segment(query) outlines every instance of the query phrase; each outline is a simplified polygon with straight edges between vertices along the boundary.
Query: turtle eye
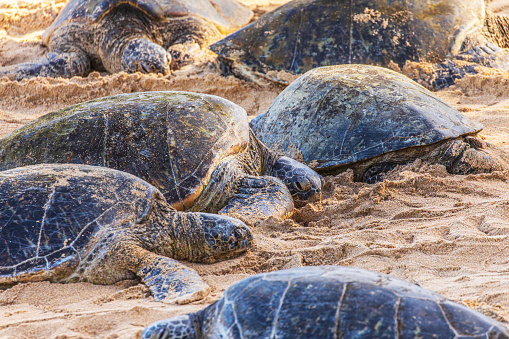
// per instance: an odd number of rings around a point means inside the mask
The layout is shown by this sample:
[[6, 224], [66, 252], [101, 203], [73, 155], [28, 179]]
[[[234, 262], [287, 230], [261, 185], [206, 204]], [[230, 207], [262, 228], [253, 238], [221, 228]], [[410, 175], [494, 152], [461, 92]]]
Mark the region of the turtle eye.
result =
[[295, 182], [295, 184], [296, 188], [300, 191], [307, 191], [311, 189], [311, 182], [305, 177], [298, 177]]
[[228, 243], [228, 248], [231, 250], [237, 249], [239, 245], [239, 242], [237, 238], [233, 235], [232, 234], [229, 238]]

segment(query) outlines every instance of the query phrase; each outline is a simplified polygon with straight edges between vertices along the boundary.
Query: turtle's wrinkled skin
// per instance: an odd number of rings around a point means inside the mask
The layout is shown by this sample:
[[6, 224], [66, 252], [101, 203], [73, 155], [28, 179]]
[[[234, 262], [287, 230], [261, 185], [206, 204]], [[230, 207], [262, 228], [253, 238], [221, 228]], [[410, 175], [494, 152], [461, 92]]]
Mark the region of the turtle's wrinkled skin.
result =
[[253, 241], [250, 229], [241, 221], [230, 217], [204, 213], [178, 212], [167, 203], [159, 190], [141, 179], [127, 173], [103, 167], [71, 164], [53, 165], [44, 164], [19, 168], [0, 172], [0, 288], [18, 283], [45, 280], [65, 282], [85, 281], [100, 284], [110, 284], [127, 279], [139, 278], [148, 286], [157, 301], [184, 303], [201, 299], [208, 294], [209, 289], [196, 272], [175, 260], [210, 262], [245, 251]]
[[0, 70], [0, 75], [19, 80], [36, 76], [62, 77], [85, 76], [92, 70], [105, 70], [111, 73], [123, 71], [130, 73], [136, 72], [169, 74], [170, 69], [177, 69], [192, 62], [191, 51], [206, 46], [213, 41], [217, 41], [221, 34], [232, 32], [249, 22], [253, 13], [235, 0], [71, 0], [43, 35], [43, 42], [49, 49], [50, 53], [44, 58], [34, 62], [22, 64]]
[[509, 39], [506, 33], [509, 29], [508, 17], [498, 16], [486, 11], [484, 0], [416, 0], [412, 1], [400, 0], [294, 0], [263, 16], [251, 24], [210, 46], [211, 50], [217, 53], [226, 69], [241, 77], [255, 79], [259, 75], [264, 76], [269, 70], [285, 70], [299, 75], [313, 68], [339, 64], [366, 64], [387, 66], [393, 63], [401, 67], [408, 61], [424, 61], [437, 64], [433, 71], [420, 80], [434, 88], [444, 88], [466, 73], [475, 73], [475, 65], [480, 65], [509, 69], [509, 60], [501, 49], [509, 46]]
[[181, 339], [220, 338], [238, 339], [243, 338], [356, 338], [360, 339], [389, 338], [413, 339], [424, 338], [456, 339], [463, 338], [509, 338], [507, 330], [502, 324], [469, 308], [451, 301], [436, 293], [405, 281], [379, 273], [357, 268], [334, 266], [317, 266], [297, 268], [250, 276], [229, 287], [224, 293], [222, 298], [201, 311], [159, 321], [148, 326], [142, 333], [142, 339], [177, 338]]
[[276, 155], [254, 137], [249, 129], [247, 114], [243, 108], [217, 96], [185, 92], [145, 92], [119, 95], [101, 98], [62, 109], [46, 115], [17, 130], [0, 140], [0, 170], [41, 163], [78, 163], [108, 167], [124, 171], [140, 177], [161, 190], [167, 201], [178, 210], [187, 210], [226, 214], [238, 218], [251, 225], [268, 217], [285, 218], [293, 212], [294, 204], [292, 198], [303, 201], [320, 199], [321, 193], [322, 177], [309, 168], [289, 158]]
[[507, 164], [496, 154], [497, 150], [472, 136], [482, 129], [482, 124], [470, 120], [426, 89], [403, 75], [381, 67], [364, 65], [338, 65], [318, 68], [308, 72], [297, 79], [278, 96], [266, 112], [253, 119], [250, 124], [253, 131], [263, 143], [289, 157], [303, 161], [322, 174], [334, 174], [349, 168], [354, 171], [354, 179], [369, 182], [380, 180], [380, 173], [418, 158], [434, 163], [444, 164], [448, 172], [455, 174], [481, 173], [507, 168]]

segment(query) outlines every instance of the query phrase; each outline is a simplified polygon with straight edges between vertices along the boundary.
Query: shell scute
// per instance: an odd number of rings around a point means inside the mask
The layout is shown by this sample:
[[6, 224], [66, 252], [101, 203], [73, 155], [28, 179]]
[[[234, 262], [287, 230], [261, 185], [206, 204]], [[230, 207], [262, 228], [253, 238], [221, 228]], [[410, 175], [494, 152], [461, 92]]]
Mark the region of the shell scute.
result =
[[[291, 281], [281, 301], [281, 305], [277, 315], [277, 320], [272, 327], [276, 337], [281, 338], [288, 337], [288, 334], [298, 332], [302, 337], [313, 338], [328, 338], [335, 329], [335, 320], [344, 285], [343, 283], [337, 281], [324, 279], [320, 277], [312, 277], [308, 279], [296, 279]], [[309, 317], [305, 315], [311, 312], [320, 315], [316, 317]], [[304, 303], [302, 295], [306, 295], [311, 298]], [[298, 308], [303, 312], [298, 314], [293, 311]]]
[[[269, 284], [263, 281], [258, 281], [250, 286], [237, 296], [233, 307], [238, 320], [236, 321], [244, 336], [261, 337], [267, 338], [271, 337], [274, 317], [278, 314], [282, 297], [288, 286], [288, 282], [277, 281], [273, 281]], [[264, 300], [263, 307], [252, 302], [254, 297], [257, 300]], [[225, 318], [225, 326], [227, 329], [234, 319]], [[238, 315], [243, 314], [243, 316]]]
[[[398, 328], [400, 329], [401, 337], [414, 337], [419, 334], [423, 337], [432, 337], [433, 334], [440, 333], [440, 338], [448, 339], [452, 339], [456, 337], [454, 331], [445, 318], [439, 305], [434, 301], [411, 298], [402, 298], [399, 304], [398, 311]], [[476, 312], [475, 316], [479, 316]], [[409, 321], [411, 319], [414, 321]]]
[[[4, 193], [0, 198], [1, 211], [0, 216], [0, 239], [4, 239], [5, 245], [0, 248], [0, 266], [11, 266], [21, 262], [26, 259], [35, 257], [39, 249], [40, 224], [44, 217], [45, 213], [44, 207], [51, 196], [51, 191], [47, 189], [53, 184], [43, 179], [42, 182], [30, 186], [26, 192], [20, 191], [20, 187], [19, 183], [2, 180], [0, 182], [0, 191]], [[46, 249], [50, 250], [54, 246], [50, 246]]]
[[[480, 336], [486, 333], [489, 333], [491, 328], [493, 327], [492, 320], [485, 316], [479, 314], [470, 308], [465, 306], [448, 301], [440, 302], [440, 306], [447, 320], [458, 334], [466, 336]], [[495, 329], [492, 333], [501, 333]]]
[[[173, 174], [178, 183], [192, 178], [189, 172], [189, 167], [197, 170], [190, 172], [197, 177], [204, 177], [208, 168], [196, 166], [202, 163], [211, 162], [214, 155], [212, 150], [214, 146], [219, 140], [228, 127], [218, 115], [214, 114], [212, 110], [206, 108], [203, 115], [198, 111], [202, 108], [192, 104], [181, 103], [177, 109], [182, 113], [180, 119], [175, 119], [171, 128], [172, 132], [169, 136], [170, 151], [169, 156], [172, 163], [181, 165], [173, 167]], [[209, 149], [203, 149], [203, 145], [211, 145]]]
[[343, 334], [344, 338], [353, 338], [361, 336], [368, 338], [393, 338], [397, 337], [396, 329], [394, 325], [396, 317], [398, 297], [390, 290], [362, 282], [349, 282], [346, 287], [341, 301], [339, 313], [339, 323], [338, 332]]

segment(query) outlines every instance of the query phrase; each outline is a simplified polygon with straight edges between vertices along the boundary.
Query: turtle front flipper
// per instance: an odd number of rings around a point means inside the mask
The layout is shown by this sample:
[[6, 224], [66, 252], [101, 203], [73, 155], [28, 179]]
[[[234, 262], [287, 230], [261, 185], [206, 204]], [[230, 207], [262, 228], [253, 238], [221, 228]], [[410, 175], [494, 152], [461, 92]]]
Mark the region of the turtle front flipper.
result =
[[59, 54], [55, 53], [48, 53], [48, 55], [34, 62], [18, 64], [14, 67], [6, 67], [2, 70], [0, 70], [0, 77], [6, 76], [12, 80], [20, 80], [39, 76], [44, 77], [57, 77], [70, 78], [76, 76], [86, 76], [90, 71], [91, 67], [89, 57], [83, 52], [73, 52], [69, 53], [63, 53]]
[[[206, 213], [176, 212], [160, 197], [153, 202], [156, 207], [149, 218], [140, 229], [141, 233], [135, 237], [140, 238], [142, 246], [140, 254], [135, 254], [133, 264], [129, 265], [150, 289], [154, 295], [155, 300], [171, 303], [187, 303], [204, 298], [209, 293], [209, 288], [201, 279], [195, 271], [170, 258], [186, 260], [196, 262], [213, 262], [245, 251], [251, 245], [252, 237], [250, 229], [241, 221], [230, 217]], [[146, 238], [147, 233], [154, 236]]]
[[183, 304], [202, 299], [209, 294], [210, 288], [203, 281], [197, 272], [187, 267], [172, 259], [165, 257], [146, 251], [139, 264], [136, 273], [150, 289], [156, 301], [171, 303]]
[[225, 207], [220, 210], [218, 214], [228, 215], [244, 221], [247, 225], [253, 225], [270, 217], [284, 219], [290, 216], [293, 212], [294, 206], [291, 195], [285, 184], [278, 179], [270, 176], [255, 177], [253, 176], [247, 176], [240, 179], [238, 185], [236, 194]]

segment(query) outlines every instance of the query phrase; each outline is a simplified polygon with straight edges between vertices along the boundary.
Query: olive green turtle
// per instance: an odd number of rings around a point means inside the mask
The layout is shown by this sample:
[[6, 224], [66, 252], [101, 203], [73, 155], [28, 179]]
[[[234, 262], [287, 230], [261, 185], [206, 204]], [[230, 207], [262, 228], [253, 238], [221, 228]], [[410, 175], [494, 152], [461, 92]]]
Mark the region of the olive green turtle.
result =
[[41, 163], [78, 163], [108, 167], [124, 171], [140, 177], [161, 190], [167, 201], [178, 210], [187, 210], [226, 214], [237, 217], [251, 225], [268, 217], [285, 218], [293, 212], [294, 203], [292, 198], [303, 201], [319, 199], [321, 194], [322, 177], [306, 166], [287, 157], [281, 157], [270, 150], [255, 137], [250, 130], [246, 111], [238, 105], [217, 96], [185, 92], [148, 92], [116, 95], [97, 99], [62, 109], [46, 115], [17, 130], [0, 140], [0, 170]]
[[508, 339], [509, 334], [504, 325], [476, 311], [447, 299], [443, 296], [414, 284], [380, 273], [352, 267], [330, 266], [317, 266], [296, 268], [250, 276], [229, 287], [224, 293], [222, 298], [200, 311], [159, 321], [148, 326], [142, 333], [142, 339], [156, 339], [177, 338], [181, 339], [226, 338], [236, 339], [247, 338], [267, 339], [272, 338], [314, 338], [318, 339], [351, 338], [360, 339], [387, 338], [413, 339], [424, 338], [456, 339], [465, 338], [481, 338]]
[[501, 49], [509, 46], [509, 18], [501, 15], [495, 15], [485, 9], [485, 0], [413, 0], [294, 0], [266, 14], [251, 24], [210, 46], [211, 50], [218, 54], [226, 72], [232, 72], [241, 77], [255, 79], [259, 76], [267, 78], [266, 73], [272, 70], [285, 70], [299, 75], [313, 68], [338, 64], [367, 64], [383, 66], [394, 64], [402, 68], [406, 61], [428, 62], [436, 64], [433, 70], [417, 75], [415, 79], [430, 87], [441, 88], [449, 85], [466, 73], [475, 73], [476, 64], [509, 70], [509, 60]]
[[17, 283], [46, 280], [65, 282], [84, 281], [99, 284], [112, 284], [121, 280], [138, 278], [148, 286], [156, 301], [184, 303], [200, 299], [207, 295], [209, 289], [195, 271], [181, 264], [177, 260], [212, 263], [217, 260], [243, 252], [249, 247], [252, 239], [250, 229], [240, 220], [208, 213], [178, 212], [167, 203], [159, 190], [141, 179], [127, 173], [103, 167], [72, 164], [44, 164], [13, 169], [0, 172], [0, 287], [7, 287]]
[[105, 70], [112, 73], [123, 71], [130, 73], [138, 72], [168, 74], [171, 69], [177, 69], [193, 61], [190, 52], [198, 47], [203, 47], [220, 38], [221, 34], [232, 32], [248, 23], [253, 15], [250, 9], [234, 0], [71, 0], [61, 12], [51, 26], [47, 28], [43, 35], [43, 42], [49, 49], [50, 53], [42, 59], [31, 63], [20, 64], [0, 71], [0, 75], [8, 76], [19, 80], [36, 76], [64, 77], [85, 76], [92, 70]]
[[253, 119], [250, 124], [253, 131], [262, 142], [288, 156], [303, 161], [322, 174], [333, 174], [349, 169], [353, 170], [355, 180], [373, 182], [382, 178], [378, 175], [399, 165], [419, 158], [426, 161], [445, 165], [448, 172], [455, 174], [481, 173], [508, 168], [502, 152], [473, 136], [483, 128], [481, 124], [470, 120], [431, 92], [403, 75], [381, 67], [365, 65], [339, 65], [317, 68], [306, 73], [297, 79], [278, 96], [266, 112]]

